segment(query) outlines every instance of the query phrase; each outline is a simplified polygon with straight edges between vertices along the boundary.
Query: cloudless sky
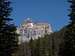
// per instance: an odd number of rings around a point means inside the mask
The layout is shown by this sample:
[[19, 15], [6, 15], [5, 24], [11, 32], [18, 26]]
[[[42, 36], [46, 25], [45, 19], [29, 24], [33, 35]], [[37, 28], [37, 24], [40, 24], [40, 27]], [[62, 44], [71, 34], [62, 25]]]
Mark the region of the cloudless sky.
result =
[[17, 26], [19, 26], [27, 17], [31, 17], [32, 19], [33, 20], [37, 22], [41, 21], [42, 22], [47, 22], [52, 25], [53, 32], [54, 31], [55, 31], [59, 30], [67, 24], [68, 24], [69, 18], [67, 15], [69, 14], [69, 10], [68, 12], [69, 6], [69, 2], [68, 4], [67, 0], [12, 0], [12, 5], [13, 9], [12, 13], [12, 17], [14, 20]]

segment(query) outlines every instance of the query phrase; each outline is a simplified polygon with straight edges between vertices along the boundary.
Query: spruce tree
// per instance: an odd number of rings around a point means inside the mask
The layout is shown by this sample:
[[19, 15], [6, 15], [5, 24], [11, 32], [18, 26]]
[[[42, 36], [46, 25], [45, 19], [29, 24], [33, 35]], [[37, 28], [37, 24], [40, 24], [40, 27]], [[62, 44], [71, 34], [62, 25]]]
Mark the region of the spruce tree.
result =
[[30, 47], [30, 51], [32, 52], [30, 52], [31, 56], [34, 56], [34, 46], [33, 39], [31, 38], [29, 43]]
[[16, 26], [12, 23], [10, 21], [14, 20], [9, 17], [10, 15], [10, 13], [12, 10], [10, 6], [10, 3], [12, 3], [8, 0], [0, 0], [0, 56], [11, 56], [12, 54], [13, 53], [14, 53], [18, 45], [18, 40], [17, 36], [18, 36], [16, 32]]
[[69, 1], [71, 4], [70, 8], [72, 9], [70, 9], [71, 13], [69, 14], [70, 18], [71, 24], [75, 24], [75, 0], [69, 0]]
[[[66, 27], [66, 31], [65, 31], [64, 35], [63, 39], [64, 37], [64, 43], [63, 48], [61, 48], [59, 52], [59, 56], [75, 56], [75, 0], [69, 0], [69, 1], [71, 4], [70, 9], [71, 7], [69, 16], [70, 18], [70, 24]], [[60, 53], [60, 51], [61, 51], [61, 52]]]

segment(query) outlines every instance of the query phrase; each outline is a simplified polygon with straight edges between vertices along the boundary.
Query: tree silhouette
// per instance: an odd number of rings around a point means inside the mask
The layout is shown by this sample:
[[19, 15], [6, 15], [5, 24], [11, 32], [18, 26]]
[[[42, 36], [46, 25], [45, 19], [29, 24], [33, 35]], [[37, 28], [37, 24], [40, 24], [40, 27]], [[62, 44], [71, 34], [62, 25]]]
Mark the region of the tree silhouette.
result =
[[9, 18], [10, 14], [10, 13], [12, 10], [11, 6], [10, 8], [10, 3], [12, 3], [8, 0], [0, 0], [0, 56], [11, 56], [12, 54], [16, 49], [18, 45], [18, 37], [17, 39], [18, 35], [16, 32], [16, 26], [12, 23], [10, 22], [14, 19]]
[[75, 52], [74, 54], [75, 50], [75, 0], [69, 0], [69, 1], [71, 4], [70, 9], [71, 7], [69, 16], [70, 18], [70, 23], [67, 27], [66, 25], [66, 30], [64, 34], [64, 38], [63, 36], [64, 40], [64, 43], [63, 48], [60, 49], [62, 50], [60, 54], [60, 52], [59, 50], [60, 56], [75, 56]]

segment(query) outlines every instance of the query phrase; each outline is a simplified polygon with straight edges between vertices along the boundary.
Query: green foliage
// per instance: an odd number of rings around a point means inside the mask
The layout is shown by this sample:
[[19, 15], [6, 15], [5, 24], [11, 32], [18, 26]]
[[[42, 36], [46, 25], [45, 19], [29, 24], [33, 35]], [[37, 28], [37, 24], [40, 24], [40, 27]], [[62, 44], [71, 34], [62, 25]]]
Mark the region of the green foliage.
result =
[[9, 18], [11, 10], [12, 10], [10, 6], [10, 4], [11, 2], [7, 0], [0, 0], [0, 56], [11, 56], [12, 54], [16, 49], [18, 45], [18, 37], [17, 39], [18, 36], [16, 32], [16, 27], [13, 23], [12, 25], [10, 21], [13, 19]]
[[29, 44], [30, 44], [31, 52], [31, 56], [50, 56], [50, 48], [49, 39], [49, 35], [45, 35], [45, 37], [41, 37], [40, 39], [40, 37], [36, 40], [31, 41], [33, 40], [31, 40]]
[[75, 0], [69, 0], [69, 1], [71, 4], [70, 9], [71, 7], [70, 11], [71, 10], [70, 14], [69, 14], [71, 22], [74, 23], [75, 23]]
[[75, 56], [75, 52], [74, 54], [75, 50], [75, 0], [69, 0], [69, 1], [71, 4], [70, 9], [71, 7], [71, 11], [69, 15], [70, 17], [70, 21], [71, 21], [69, 25], [67, 27], [66, 25], [66, 30], [64, 34], [63, 40], [64, 40], [63, 46], [60, 47], [62, 47], [59, 52], [61, 54], [58, 56]]
[[[75, 52], [75, 26], [72, 24], [72, 26], [71, 27], [68, 26], [68, 28], [66, 30], [64, 34], [63, 40], [65, 41], [63, 42], [63, 46], [61, 42], [61, 47], [60, 47], [61, 48], [59, 52], [61, 56], [68, 56], [69, 55], [69, 56], [75, 56], [75, 53], [74, 53]], [[62, 48], [61, 47], [62, 47]]]

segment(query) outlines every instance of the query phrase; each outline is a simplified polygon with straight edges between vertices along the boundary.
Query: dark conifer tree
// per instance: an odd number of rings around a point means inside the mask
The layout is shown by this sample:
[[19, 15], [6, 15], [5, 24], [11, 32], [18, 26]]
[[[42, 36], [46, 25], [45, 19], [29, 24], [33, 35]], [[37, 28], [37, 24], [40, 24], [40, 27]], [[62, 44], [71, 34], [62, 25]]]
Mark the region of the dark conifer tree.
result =
[[12, 23], [10, 21], [14, 20], [10, 18], [9, 19], [10, 13], [12, 10], [10, 6], [10, 3], [12, 3], [8, 0], [0, 0], [0, 56], [11, 56], [14, 51], [15, 51], [18, 45], [18, 40], [17, 36], [18, 36], [16, 32], [16, 26]]
[[68, 15], [70, 16], [71, 24], [75, 24], [75, 0], [69, 0], [69, 1], [71, 4], [70, 9], [71, 7], [70, 11], [72, 12]]
[[[70, 9], [71, 7], [69, 16], [70, 18], [70, 23], [66, 28], [66, 30], [64, 34], [64, 44], [63, 48], [60, 49], [59, 53], [60, 55], [58, 56], [75, 56], [75, 0], [69, 0], [69, 1], [71, 4]], [[60, 53], [60, 51], [61, 51], [61, 52]]]
[[31, 56], [34, 56], [34, 46], [32, 45], [34, 45], [32, 37], [29, 43], [30, 47], [31, 54], [30, 52]]

